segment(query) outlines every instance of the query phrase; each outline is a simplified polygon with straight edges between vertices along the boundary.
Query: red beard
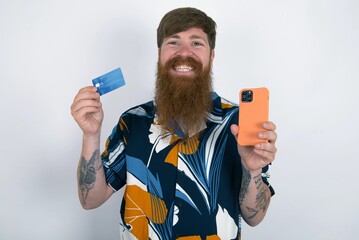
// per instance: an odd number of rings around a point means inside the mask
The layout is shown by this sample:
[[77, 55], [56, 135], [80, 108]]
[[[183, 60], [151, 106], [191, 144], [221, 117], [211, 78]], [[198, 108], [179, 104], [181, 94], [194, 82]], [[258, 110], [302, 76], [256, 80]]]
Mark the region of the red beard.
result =
[[[205, 69], [204, 70], [201, 63], [190, 57], [186, 58], [176, 57], [167, 62], [163, 67], [158, 61], [157, 68], [157, 75], [155, 100], [159, 123], [164, 126], [165, 129], [174, 133], [179, 125], [180, 126], [186, 139], [192, 133], [196, 133], [201, 129], [207, 118], [212, 106], [211, 91], [212, 93], [212, 77], [211, 66]], [[187, 65], [192, 67], [195, 72], [195, 77], [181, 76], [173, 76], [170, 74], [170, 70], [179, 65]]]

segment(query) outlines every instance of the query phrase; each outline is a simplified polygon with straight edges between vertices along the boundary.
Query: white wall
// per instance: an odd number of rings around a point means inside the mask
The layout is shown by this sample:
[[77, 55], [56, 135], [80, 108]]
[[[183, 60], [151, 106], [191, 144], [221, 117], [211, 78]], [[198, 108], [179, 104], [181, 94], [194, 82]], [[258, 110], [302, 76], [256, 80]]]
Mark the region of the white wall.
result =
[[357, 184], [359, 123], [357, 90], [359, 77], [359, 2], [354, 0], [282, 0], [232, 1], [196, 0], [188, 1], [160, 0], [102, 1], [76, 0], [0, 0], [0, 79], [1, 83], [0, 106], [1, 159], [0, 176], [0, 240], [47, 239], [57, 240], [70, 239], [117, 239], [118, 209], [121, 197], [117, 194], [100, 208], [90, 211], [82, 210], [77, 198], [75, 175], [80, 152], [81, 133], [70, 114], [70, 105], [79, 88], [91, 84], [91, 79], [120, 66], [126, 79], [126, 86], [102, 97], [105, 113], [103, 140], [107, 137], [120, 114], [129, 107], [152, 99], [156, 58], [156, 27], [164, 13], [179, 6], [194, 6], [206, 11], [218, 23], [218, 35], [214, 67], [215, 91], [236, 102], [239, 88], [267, 85], [271, 91], [271, 120], [278, 124], [278, 156], [272, 167], [271, 182], [277, 190], [266, 219], [257, 228], [243, 227], [243, 239], [321, 239], [325, 240], [358, 239], [359, 235], [359, 196]]

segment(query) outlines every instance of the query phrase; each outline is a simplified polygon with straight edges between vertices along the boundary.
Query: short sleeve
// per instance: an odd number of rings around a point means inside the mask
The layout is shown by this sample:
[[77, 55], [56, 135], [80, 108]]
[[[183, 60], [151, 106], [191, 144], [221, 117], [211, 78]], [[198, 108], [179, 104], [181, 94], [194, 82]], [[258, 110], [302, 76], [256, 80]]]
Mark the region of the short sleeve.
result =
[[108, 138], [106, 142], [106, 146], [104, 151], [101, 156], [106, 178], [107, 183], [116, 191], [120, 189], [125, 185], [126, 181], [126, 163], [125, 165], [126, 159], [125, 149], [124, 132], [124, 126], [125, 124], [123, 118], [121, 117], [117, 125], [113, 129], [111, 134]]
[[271, 184], [270, 184], [268, 179], [270, 178], [269, 170], [269, 166], [271, 165], [267, 165], [266, 167], [262, 168], [262, 179], [265, 184], [267, 184], [271, 193], [271, 195], [272, 197], [275, 193], [274, 189]]

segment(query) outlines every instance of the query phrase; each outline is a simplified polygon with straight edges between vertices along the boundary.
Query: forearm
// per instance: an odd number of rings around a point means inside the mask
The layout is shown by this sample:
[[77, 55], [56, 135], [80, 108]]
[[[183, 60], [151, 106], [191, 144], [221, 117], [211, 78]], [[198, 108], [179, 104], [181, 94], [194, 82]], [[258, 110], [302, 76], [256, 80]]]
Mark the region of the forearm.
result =
[[241, 190], [239, 198], [242, 215], [243, 219], [251, 226], [254, 226], [260, 223], [263, 219], [265, 215], [270, 203], [271, 193], [267, 185], [263, 181], [261, 175], [261, 170], [254, 172], [250, 172], [243, 166], [243, 173]]
[[100, 144], [100, 134], [88, 137], [84, 135], [83, 139], [82, 150], [81, 155], [78, 166], [77, 176], [78, 184], [78, 192], [79, 198], [83, 208], [88, 209], [96, 208], [106, 201], [112, 193], [112, 191], [106, 182], [104, 171], [101, 160], [99, 148]]

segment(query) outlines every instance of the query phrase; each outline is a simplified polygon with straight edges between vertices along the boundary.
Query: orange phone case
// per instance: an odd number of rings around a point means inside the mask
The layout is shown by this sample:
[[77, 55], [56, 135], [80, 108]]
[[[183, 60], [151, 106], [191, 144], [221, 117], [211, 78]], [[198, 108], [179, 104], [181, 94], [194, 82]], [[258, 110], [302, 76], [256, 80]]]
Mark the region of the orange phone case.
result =
[[[258, 133], [264, 130], [262, 127], [262, 122], [268, 121], [269, 111], [269, 92], [267, 88], [263, 87], [264, 88], [248, 88], [240, 90], [239, 105], [239, 120], [238, 124], [239, 128], [238, 137], [237, 142], [238, 140], [239, 145], [246, 146], [252, 146], [259, 142], [266, 142], [266, 140], [259, 139], [257, 136]], [[251, 102], [249, 98], [250, 92], [252, 93], [252, 97]], [[243, 98], [243, 92], [247, 92], [245, 96]]]

